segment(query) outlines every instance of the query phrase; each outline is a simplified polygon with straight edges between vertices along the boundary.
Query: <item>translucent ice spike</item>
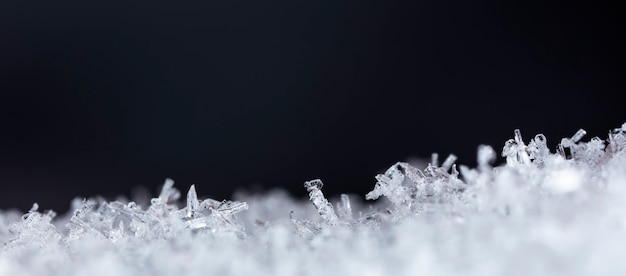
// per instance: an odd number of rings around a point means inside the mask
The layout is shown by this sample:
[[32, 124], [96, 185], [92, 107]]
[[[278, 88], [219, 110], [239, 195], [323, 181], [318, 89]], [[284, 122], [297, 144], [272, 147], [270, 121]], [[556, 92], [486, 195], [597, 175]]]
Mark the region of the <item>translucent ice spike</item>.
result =
[[245, 202], [229, 201], [225, 200], [217, 207], [216, 211], [226, 215], [231, 215], [248, 209], [248, 204]]
[[453, 164], [451, 170], [450, 174], [452, 178], [458, 178], [459, 174], [459, 170], [458, 172], [456, 164]]
[[318, 212], [325, 222], [332, 225], [336, 224], [338, 220], [337, 216], [333, 209], [332, 205], [330, 204], [321, 191], [323, 184], [320, 179], [314, 179], [316, 180], [307, 181], [303, 184], [309, 193], [310, 199], [315, 206]]
[[438, 167], [439, 163], [438, 165], [438, 154], [436, 153], [432, 153], [431, 156], [431, 165], [435, 167]]
[[345, 194], [341, 194], [341, 202], [337, 204], [337, 211], [339, 218], [345, 221], [346, 220], [352, 220], [352, 210], [350, 202], [349, 196]]
[[200, 217], [185, 221], [185, 228], [192, 230], [204, 229], [213, 227], [215, 226], [213, 221], [215, 221], [210, 217]]
[[522, 139], [521, 132], [519, 129], [515, 129], [514, 132], [514, 138], [516, 143], [521, 146], [524, 146], [524, 143]]
[[[199, 209], [195, 212], [191, 219], [185, 222], [186, 227], [193, 230], [206, 228], [216, 230], [221, 227], [226, 227], [223, 229], [229, 229], [234, 226], [235, 228], [230, 230], [243, 231], [243, 228], [237, 222], [235, 215], [237, 213], [248, 209], [247, 203], [241, 202], [229, 201], [225, 200], [220, 203], [216, 200], [208, 199], [199, 204]], [[211, 210], [211, 214], [204, 216], [199, 211], [204, 208]]]
[[200, 204], [198, 200], [196, 191], [195, 186], [196, 185], [191, 185], [187, 195], [187, 200], [186, 217], [189, 218], [195, 217], [196, 213], [198, 212], [200, 208]]
[[477, 160], [479, 169], [483, 172], [484, 172], [488, 171], [490, 167], [490, 163], [494, 161], [496, 157], [495, 152], [492, 147], [491, 147], [487, 145], [481, 145], [480, 147], [479, 145]]
[[[586, 133], [586, 130], [580, 129], [570, 138], [563, 138], [558, 146], [557, 151], [558, 154], [566, 158], [571, 158], [576, 160], [580, 160], [585, 154], [585, 143], [578, 143]], [[567, 151], [569, 151], [569, 157]]]
[[575, 146], [577, 142], [579, 142], [586, 133], [586, 131], [582, 129], [580, 129], [570, 138], [563, 138], [560, 143], [562, 147], [567, 148], [571, 148]]
[[163, 204], [167, 204], [176, 201], [180, 196], [180, 192], [172, 186], [175, 184], [173, 180], [168, 178], [165, 182], [158, 198], [152, 200], [152, 204], [156, 204], [160, 203]]
[[29, 213], [38, 212], [36, 211], [40, 208], [39, 207], [38, 203], [33, 203], [33, 205], [29, 211], [28, 211]]
[[200, 204], [200, 209], [216, 209], [223, 203], [219, 201], [210, 198], [203, 200]]
[[580, 129], [572, 136], [571, 141], [574, 143], [576, 143], [580, 141], [585, 134], [586, 136], [586, 131], [584, 129]]
[[452, 166], [457, 159], [457, 158], [454, 154], [450, 154], [445, 160], [441, 167], [445, 171], [449, 171]]
[[521, 133], [519, 129], [515, 129], [514, 134], [514, 139], [509, 139], [505, 144], [502, 151], [502, 156], [506, 157], [506, 161], [508, 165], [524, 164], [531, 164], [530, 158], [526, 150], [526, 146], [522, 139]]
[[606, 150], [608, 154], [612, 155], [626, 148], [626, 123], [625, 123], [620, 127], [622, 128], [617, 128], [609, 132], [608, 140], [608, 144]]

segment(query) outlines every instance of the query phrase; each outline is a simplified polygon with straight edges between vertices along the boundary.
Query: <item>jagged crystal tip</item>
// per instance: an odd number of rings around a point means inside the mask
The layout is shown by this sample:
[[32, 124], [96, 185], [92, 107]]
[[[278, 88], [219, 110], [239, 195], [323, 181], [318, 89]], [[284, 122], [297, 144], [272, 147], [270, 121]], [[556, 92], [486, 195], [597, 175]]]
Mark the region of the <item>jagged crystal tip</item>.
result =
[[200, 203], [198, 200], [197, 194], [196, 192], [195, 185], [191, 185], [191, 186], [188, 192], [187, 197], [186, 217], [190, 218], [195, 216], [199, 210], [200, 208]]
[[314, 180], [304, 182], [304, 186], [309, 193], [310, 199], [315, 206], [319, 213], [326, 223], [331, 224], [337, 224], [338, 218], [332, 206], [324, 196], [321, 190], [323, 183], [319, 178]]

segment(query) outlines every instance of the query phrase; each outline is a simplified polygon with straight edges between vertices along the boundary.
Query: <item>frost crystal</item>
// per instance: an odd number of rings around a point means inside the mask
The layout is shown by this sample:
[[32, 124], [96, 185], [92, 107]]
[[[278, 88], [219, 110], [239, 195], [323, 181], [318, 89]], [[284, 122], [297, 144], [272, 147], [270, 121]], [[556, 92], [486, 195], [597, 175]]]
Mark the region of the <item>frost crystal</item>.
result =
[[487, 172], [490, 168], [490, 163], [494, 162], [496, 158], [496, 155], [494, 150], [490, 146], [482, 145], [480, 145], [478, 151], [478, 158], [477, 158], [479, 169], [483, 172]]
[[432, 164], [437, 164], [437, 155], [433, 154], [433, 163], [429, 165], [423, 172], [407, 163], [399, 162], [388, 169], [384, 174], [380, 174], [376, 176], [377, 182], [375, 188], [366, 195], [366, 199], [376, 199], [382, 196], [387, 197], [391, 202], [397, 214], [401, 214], [422, 208], [421, 203], [447, 201], [456, 197], [465, 188], [465, 184], [458, 179], [459, 174], [454, 163], [457, 157], [453, 155], [448, 156], [441, 167]]
[[323, 184], [321, 180], [315, 179], [316, 180], [307, 181], [304, 185], [307, 190], [309, 194], [310, 199], [315, 206], [319, 213], [326, 223], [333, 225], [337, 223], [338, 218], [334, 211], [332, 206], [324, 196], [321, 190]]
[[74, 199], [71, 213], [57, 217], [53, 211], [41, 211], [37, 203], [24, 215], [13, 211], [0, 211], [0, 241], [4, 242], [0, 255], [0, 275], [195, 275], [216, 274], [239, 275], [540, 275], [625, 275], [626, 265], [621, 259], [626, 250], [626, 124], [609, 132], [606, 141], [596, 137], [586, 140], [582, 128], [568, 138], [563, 138], [553, 152], [547, 146], [546, 136], [538, 134], [526, 144], [519, 129], [504, 145], [501, 154], [507, 159], [504, 165], [494, 164], [496, 153], [491, 146], [478, 146], [477, 168], [456, 165], [456, 156], [450, 154], [440, 166], [438, 153], [433, 154], [431, 162], [423, 171], [404, 162], [398, 162], [377, 177], [374, 189], [365, 196], [369, 200], [386, 198], [366, 204], [343, 193], [337, 201], [327, 199], [321, 191], [323, 183], [318, 179], [305, 182], [304, 186], [309, 193], [310, 202], [298, 202], [280, 191], [261, 195], [240, 195], [236, 201], [199, 198], [195, 185], [191, 185], [183, 202], [179, 201], [181, 194], [170, 179], [166, 180], [159, 195], [143, 205], [130, 201], [106, 201], [102, 198]]
[[200, 202], [198, 201], [197, 194], [195, 189], [195, 185], [192, 185], [189, 190], [187, 196], [187, 197], [186, 218], [191, 218], [195, 217], [200, 210], [199, 211], [200, 206]]
[[337, 204], [338, 215], [341, 220], [348, 221], [352, 220], [353, 218], [352, 210], [350, 201], [349, 196], [345, 194], [341, 194], [341, 202]]
[[547, 146], [547, 140], [543, 134], [537, 134], [534, 139], [532, 139], [528, 146], [527, 150], [529, 155], [529, 158], [533, 160], [534, 163], [541, 167], [544, 163], [544, 160], [549, 156], [550, 152]]
[[527, 147], [524, 143], [522, 139], [521, 133], [519, 129], [514, 130], [514, 139], [511, 139], [506, 142], [502, 152], [502, 156], [506, 157], [506, 161], [508, 165], [523, 164], [529, 164], [531, 160], [529, 155], [527, 151]]

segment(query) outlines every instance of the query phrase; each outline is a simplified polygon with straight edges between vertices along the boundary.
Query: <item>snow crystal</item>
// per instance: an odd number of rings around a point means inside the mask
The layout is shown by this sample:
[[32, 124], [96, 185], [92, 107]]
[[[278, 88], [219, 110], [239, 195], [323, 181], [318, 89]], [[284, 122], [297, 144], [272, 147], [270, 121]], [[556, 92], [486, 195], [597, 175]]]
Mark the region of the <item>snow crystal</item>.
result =
[[321, 190], [323, 185], [322, 180], [316, 179], [314, 180], [305, 182], [304, 186], [309, 193], [310, 199], [315, 206], [319, 213], [326, 223], [333, 225], [337, 223], [338, 218], [334, 211], [332, 206], [324, 196]]
[[25, 215], [12, 211], [0, 211], [0, 241], [4, 242], [0, 255], [0, 275], [201, 275], [210, 274], [245, 275], [608, 275], [626, 275], [626, 265], [621, 259], [626, 250], [626, 123], [619, 128], [611, 130], [606, 141], [595, 136], [585, 141], [586, 132], [582, 129], [561, 140], [554, 152], [549, 149], [545, 135], [537, 134], [526, 145], [520, 130], [514, 130], [512, 138], [504, 143], [501, 154], [507, 160], [505, 165], [495, 165], [496, 153], [492, 146], [482, 145], [477, 148], [477, 169], [455, 164], [457, 157], [451, 154], [439, 165], [439, 155], [434, 153], [428, 166], [421, 170], [405, 162], [398, 162], [383, 173], [375, 176], [376, 183], [365, 199], [374, 201], [364, 202], [344, 193], [337, 199], [324, 197], [322, 180], [305, 181], [304, 188], [309, 192], [310, 202], [297, 201], [280, 190], [261, 194], [238, 194], [235, 201], [199, 197], [194, 184], [190, 186], [185, 200], [180, 201], [181, 193], [170, 179], [166, 180], [159, 195], [149, 201], [106, 201], [100, 198], [74, 199], [71, 213], [59, 216], [52, 211], [42, 211], [36, 203]]

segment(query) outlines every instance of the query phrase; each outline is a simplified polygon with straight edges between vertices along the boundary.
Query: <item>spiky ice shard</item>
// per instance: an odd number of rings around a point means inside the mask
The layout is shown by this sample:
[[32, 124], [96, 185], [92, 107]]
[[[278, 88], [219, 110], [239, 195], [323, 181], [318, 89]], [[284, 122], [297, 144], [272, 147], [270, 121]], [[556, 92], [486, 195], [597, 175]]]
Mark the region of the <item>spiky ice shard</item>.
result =
[[329, 200], [323, 195], [321, 179], [304, 182], [312, 203], [299, 202], [278, 191], [262, 195], [239, 195], [236, 201], [199, 199], [194, 185], [190, 186], [184, 204], [179, 201], [181, 194], [167, 179], [160, 194], [143, 207], [134, 202], [108, 201], [100, 199], [74, 200], [74, 212], [58, 217], [51, 211], [40, 212], [36, 203], [28, 213], [0, 212], [0, 241], [4, 242], [0, 256], [0, 275], [273, 275], [605, 275], [626, 275], [626, 265], [621, 259], [626, 253], [626, 124], [610, 132], [607, 140], [595, 137], [584, 143], [585, 130], [580, 130], [571, 137], [562, 139], [554, 152], [548, 150], [546, 137], [540, 134], [525, 142], [520, 131], [515, 129], [513, 138], [505, 143], [502, 154], [507, 164], [493, 167], [496, 153], [489, 145], [478, 147], [478, 168], [455, 165], [456, 157], [451, 155], [440, 166], [436, 153], [424, 171], [402, 162], [393, 165], [383, 174], [377, 175], [375, 188], [366, 195], [366, 199], [386, 198], [367, 205], [351, 196], [343, 195], [337, 200]]

